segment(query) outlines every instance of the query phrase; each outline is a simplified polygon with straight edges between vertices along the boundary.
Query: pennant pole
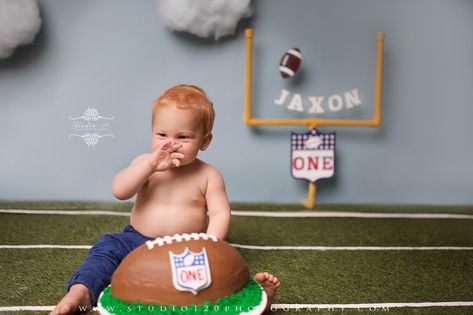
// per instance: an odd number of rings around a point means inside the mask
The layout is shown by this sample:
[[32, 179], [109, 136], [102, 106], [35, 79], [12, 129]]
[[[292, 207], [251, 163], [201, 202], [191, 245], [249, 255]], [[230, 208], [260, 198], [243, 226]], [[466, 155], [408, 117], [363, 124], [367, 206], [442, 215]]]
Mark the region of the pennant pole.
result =
[[[302, 205], [307, 208], [312, 209], [313, 209], [315, 205], [316, 189], [317, 188], [315, 182], [309, 182], [308, 187], [308, 194], [307, 199], [302, 202]], [[307, 126], [309, 130], [315, 129], [317, 128], [317, 124], [315, 123], [308, 123]]]
[[307, 199], [302, 202], [302, 205], [307, 208], [313, 209], [315, 205], [316, 188], [316, 184], [311, 182], [310, 182], [308, 186], [308, 195]]

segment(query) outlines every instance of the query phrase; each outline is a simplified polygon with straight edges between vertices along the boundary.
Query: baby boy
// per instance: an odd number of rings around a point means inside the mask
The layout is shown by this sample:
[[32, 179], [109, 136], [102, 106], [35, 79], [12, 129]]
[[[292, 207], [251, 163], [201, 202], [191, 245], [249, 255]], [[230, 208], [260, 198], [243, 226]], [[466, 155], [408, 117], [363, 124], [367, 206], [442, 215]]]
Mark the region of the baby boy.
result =
[[[152, 112], [152, 127], [153, 133], [150, 153], [141, 154], [133, 160], [129, 166], [119, 172], [113, 180], [112, 189], [114, 196], [123, 201], [137, 195], [131, 214], [130, 223], [122, 233], [105, 235], [95, 243], [85, 261], [72, 276], [67, 287], [68, 292], [50, 314], [56, 315], [88, 310], [97, 303], [98, 295], [110, 282], [112, 274], [126, 255], [134, 249], [148, 240], [158, 237], [180, 233], [196, 233], [205, 232], [220, 239], [225, 239], [230, 223], [230, 208], [223, 179], [216, 169], [197, 158], [198, 152], [206, 150], [212, 139], [212, 128], [215, 115], [212, 103], [202, 89], [191, 85], [177, 85], [165, 91], [155, 102]], [[268, 309], [272, 298], [280, 284], [277, 278], [266, 272], [255, 274], [255, 280], [259, 282], [268, 295]]]

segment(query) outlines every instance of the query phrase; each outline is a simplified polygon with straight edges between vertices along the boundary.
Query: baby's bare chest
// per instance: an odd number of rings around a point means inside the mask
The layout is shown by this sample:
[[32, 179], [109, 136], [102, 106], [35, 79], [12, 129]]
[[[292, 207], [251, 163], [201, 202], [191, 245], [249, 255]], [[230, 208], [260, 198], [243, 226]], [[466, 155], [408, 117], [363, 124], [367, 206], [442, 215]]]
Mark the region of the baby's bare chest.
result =
[[154, 203], [172, 205], [176, 205], [201, 206], [205, 207], [205, 201], [206, 179], [198, 174], [190, 175], [186, 174], [178, 176], [173, 176], [169, 174], [157, 174], [150, 177], [147, 183], [142, 188], [139, 193], [140, 200]]

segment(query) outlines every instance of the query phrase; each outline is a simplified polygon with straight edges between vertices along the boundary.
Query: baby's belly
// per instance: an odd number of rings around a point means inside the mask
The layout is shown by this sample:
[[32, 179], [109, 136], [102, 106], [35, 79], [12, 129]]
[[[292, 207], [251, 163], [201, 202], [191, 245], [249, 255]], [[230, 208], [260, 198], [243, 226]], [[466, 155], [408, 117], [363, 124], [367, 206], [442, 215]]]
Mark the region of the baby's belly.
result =
[[184, 209], [182, 208], [155, 208], [135, 209], [135, 207], [132, 211], [130, 220], [131, 224], [137, 231], [146, 236], [151, 237], [159, 237], [167, 235], [171, 235], [181, 233], [196, 233], [205, 232], [206, 222], [206, 213], [205, 209], [193, 208]]

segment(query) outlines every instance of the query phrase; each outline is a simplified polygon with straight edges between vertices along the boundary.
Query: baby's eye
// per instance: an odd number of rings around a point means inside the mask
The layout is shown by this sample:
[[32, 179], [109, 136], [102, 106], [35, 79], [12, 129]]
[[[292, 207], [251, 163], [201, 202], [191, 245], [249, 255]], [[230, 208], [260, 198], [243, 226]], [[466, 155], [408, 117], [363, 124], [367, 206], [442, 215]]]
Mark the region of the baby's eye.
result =
[[160, 137], [166, 137], [166, 134], [162, 133], [161, 133], [156, 134]]
[[187, 139], [191, 139], [189, 138], [191, 137], [183, 135], [178, 137], [180, 138], [178, 139], [183, 139], [183, 140]]

